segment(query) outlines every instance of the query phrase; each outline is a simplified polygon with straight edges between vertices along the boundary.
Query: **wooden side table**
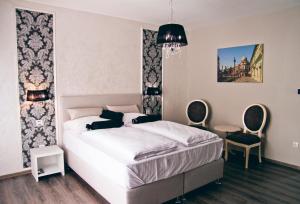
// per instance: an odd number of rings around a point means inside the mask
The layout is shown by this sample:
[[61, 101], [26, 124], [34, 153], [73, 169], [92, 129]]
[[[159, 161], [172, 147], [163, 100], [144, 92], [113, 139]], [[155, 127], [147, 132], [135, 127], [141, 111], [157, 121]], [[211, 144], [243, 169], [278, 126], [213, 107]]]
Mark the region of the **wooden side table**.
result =
[[64, 154], [63, 150], [56, 145], [52, 146], [49, 146], [37, 148], [34, 148], [30, 150], [31, 156], [31, 162], [32, 174], [37, 182], [39, 181], [39, 177], [40, 177], [56, 173], [60, 173], [64, 176], [65, 175], [64, 166], [64, 158], [63, 154]]
[[[237, 132], [243, 130], [239, 127], [234, 125], [217, 125], [213, 128], [216, 130], [222, 132], [224, 132], [226, 135], [225, 140], [226, 138], [229, 134]], [[223, 151], [226, 151], [226, 145], [223, 149]]]
[[233, 125], [216, 125], [214, 128], [215, 130], [226, 133], [226, 138], [228, 135], [228, 134], [236, 132], [241, 131], [241, 128], [237, 126]]

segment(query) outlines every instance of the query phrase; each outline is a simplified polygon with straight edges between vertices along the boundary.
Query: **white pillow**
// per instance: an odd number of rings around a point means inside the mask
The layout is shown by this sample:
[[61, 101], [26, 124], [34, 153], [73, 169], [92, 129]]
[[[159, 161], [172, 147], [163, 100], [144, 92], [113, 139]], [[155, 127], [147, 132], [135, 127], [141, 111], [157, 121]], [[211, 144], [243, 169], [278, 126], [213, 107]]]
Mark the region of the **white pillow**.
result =
[[86, 126], [86, 124], [91, 124], [92, 122], [99, 121], [105, 121], [109, 119], [100, 118], [99, 116], [89, 116], [87, 117], [83, 117], [72, 120], [66, 121], [64, 124], [64, 130], [81, 131], [79, 132], [87, 131]]
[[97, 116], [101, 115], [103, 108], [99, 107], [94, 107], [96, 108], [77, 108], [67, 109], [68, 112], [71, 120], [73, 120], [81, 117], [92, 116]]
[[106, 108], [111, 111], [119, 112], [128, 113], [140, 113], [140, 112], [137, 105], [131, 105], [117, 106], [113, 106], [107, 105]]
[[132, 122], [132, 120], [140, 116], [145, 116], [145, 114], [139, 113], [124, 113], [123, 119], [124, 125], [125, 126], [131, 126]]

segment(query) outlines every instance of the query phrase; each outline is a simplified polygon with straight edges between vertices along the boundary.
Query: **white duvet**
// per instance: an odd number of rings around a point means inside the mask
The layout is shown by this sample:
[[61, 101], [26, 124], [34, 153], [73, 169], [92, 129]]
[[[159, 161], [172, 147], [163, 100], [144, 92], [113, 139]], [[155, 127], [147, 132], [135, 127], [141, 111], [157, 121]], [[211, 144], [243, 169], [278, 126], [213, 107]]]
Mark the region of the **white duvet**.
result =
[[152, 122], [137, 124], [133, 124], [130, 126], [137, 129], [141, 129], [150, 132], [163, 135], [164, 136], [171, 139], [181, 143], [185, 145], [186, 146], [192, 146], [201, 143], [207, 142], [215, 139], [219, 136], [211, 132], [193, 127], [192, 127], [169, 121], [155, 121], [157, 122]]
[[85, 142], [91, 144], [95, 147], [100, 149], [104, 149], [112, 155], [117, 153], [122, 155], [125, 160], [130, 161], [139, 160], [159, 155], [165, 154], [169, 152], [174, 151], [177, 147], [177, 142], [163, 136], [149, 132], [140, 129], [129, 127], [124, 128], [118, 128], [104, 129], [88, 131], [82, 133], [81, 139]]

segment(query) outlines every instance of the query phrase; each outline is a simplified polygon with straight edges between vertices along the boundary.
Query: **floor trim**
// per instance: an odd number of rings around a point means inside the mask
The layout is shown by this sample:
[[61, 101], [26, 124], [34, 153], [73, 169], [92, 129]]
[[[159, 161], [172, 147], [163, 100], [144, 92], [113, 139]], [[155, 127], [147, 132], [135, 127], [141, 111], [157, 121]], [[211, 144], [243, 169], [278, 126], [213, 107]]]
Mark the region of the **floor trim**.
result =
[[31, 173], [31, 170], [27, 170], [23, 171], [14, 173], [1, 176], [0, 175], [0, 180], [2, 180], [10, 178], [19, 176], [26, 175]]
[[267, 158], [263, 158], [264, 161], [275, 164], [281, 166], [287, 167], [295, 170], [300, 171], [300, 166], [294, 165], [279, 161]]
[[[286, 163], [281, 161], [270, 159], [263, 156], [262, 155], [262, 160], [266, 162], [267, 162], [281, 166], [290, 168], [295, 170], [300, 171], [300, 166], [295, 165]], [[231, 148], [232, 151], [240, 154], [244, 154], [243, 153], [242, 147], [241, 149], [237, 149]], [[257, 156], [256, 152], [251, 152], [250, 156], [251, 155], [254, 156], [258, 157]]]

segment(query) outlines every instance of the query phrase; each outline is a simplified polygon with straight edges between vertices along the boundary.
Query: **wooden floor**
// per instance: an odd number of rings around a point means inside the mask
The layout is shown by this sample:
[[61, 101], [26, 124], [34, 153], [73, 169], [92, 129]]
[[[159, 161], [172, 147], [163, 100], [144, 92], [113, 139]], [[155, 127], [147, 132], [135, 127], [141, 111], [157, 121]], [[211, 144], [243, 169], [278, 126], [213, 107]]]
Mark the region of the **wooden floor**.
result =
[[[264, 203], [277, 204], [291, 203], [300, 204], [300, 172], [292, 169], [265, 162], [258, 164], [255, 158], [251, 158], [250, 163], [249, 170], [244, 170], [242, 156], [237, 155], [235, 156], [230, 156], [230, 160], [225, 164], [224, 177], [221, 186], [213, 183], [185, 195], [186, 201], [183, 203], [190, 204], [247, 204]], [[0, 181], [0, 204], [16, 204], [65, 203], [69, 203], [73, 204], [80, 203], [94, 204], [92, 203], [104, 204], [108, 203], [72, 171], [68, 171], [65, 177], [58, 175], [49, 176], [42, 179], [37, 184], [31, 175], [27, 175], [3, 180]], [[176, 202], [173, 200], [166, 203], [169, 204]]]

